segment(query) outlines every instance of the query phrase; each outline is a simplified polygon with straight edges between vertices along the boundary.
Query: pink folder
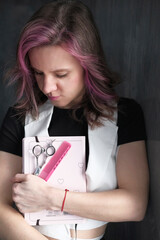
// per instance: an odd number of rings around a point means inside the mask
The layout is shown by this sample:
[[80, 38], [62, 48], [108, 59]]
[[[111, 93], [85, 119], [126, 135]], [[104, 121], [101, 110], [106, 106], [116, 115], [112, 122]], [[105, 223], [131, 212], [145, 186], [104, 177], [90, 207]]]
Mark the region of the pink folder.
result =
[[[49, 177], [45, 179], [48, 183], [54, 187], [62, 189], [68, 189], [75, 192], [86, 192], [85, 161], [85, 137], [81, 136], [76, 137], [38, 137], [39, 142], [36, 142], [34, 137], [27, 137], [23, 139], [23, 173], [34, 173], [36, 166], [36, 159], [32, 151], [33, 147], [38, 144], [46, 149], [48, 145], [52, 143], [56, 150], [55, 155], [66, 141], [70, 147], [67, 150], [63, 155], [57, 165], [49, 173]], [[33, 213], [28, 213], [24, 214], [25, 220], [31, 225], [40, 225], [59, 224], [63, 223], [67, 224], [72, 223], [79, 223], [83, 221], [83, 218], [63, 212], [59, 211], [50, 211], [44, 210], [44, 211]], [[39, 175], [43, 178], [47, 176], [43, 174], [48, 169], [47, 165], [51, 164], [52, 160], [52, 156], [46, 158], [46, 162], [42, 168]], [[45, 152], [38, 157], [38, 162], [41, 167], [44, 162], [45, 156]]]

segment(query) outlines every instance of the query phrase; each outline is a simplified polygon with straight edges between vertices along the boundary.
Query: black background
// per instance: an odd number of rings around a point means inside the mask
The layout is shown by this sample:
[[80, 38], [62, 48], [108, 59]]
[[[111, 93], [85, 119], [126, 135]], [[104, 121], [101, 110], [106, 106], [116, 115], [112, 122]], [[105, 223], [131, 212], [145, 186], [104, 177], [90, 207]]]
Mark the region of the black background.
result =
[[[160, 104], [160, 93], [159, 95], [160, 84], [160, 0], [83, 0], [90, 8], [94, 16], [99, 29], [108, 64], [111, 69], [119, 73], [123, 82], [118, 86], [117, 90], [121, 96], [130, 97], [136, 99], [140, 104], [144, 112], [145, 119], [148, 138], [147, 145], [148, 157], [150, 172], [150, 195], [148, 208], [145, 219], [141, 222], [135, 223], [131, 222], [127, 223], [110, 223], [107, 228], [106, 240], [160, 240], [160, 141], [160, 129], [159, 125], [160, 121], [160, 116], [159, 112]], [[21, 29], [30, 16], [44, 3], [51, 2], [46, 0], [33, 1], [31, 0], [1, 0], [0, 3], [0, 91], [0, 124], [1, 124], [8, 107], [14, 103], [14, 90], [11, 88], [7, 88], [3, 82], [3, 74], [6, 68], [10, 66], [15, 57], [16, 48], [16, 44], [18, 40]]]

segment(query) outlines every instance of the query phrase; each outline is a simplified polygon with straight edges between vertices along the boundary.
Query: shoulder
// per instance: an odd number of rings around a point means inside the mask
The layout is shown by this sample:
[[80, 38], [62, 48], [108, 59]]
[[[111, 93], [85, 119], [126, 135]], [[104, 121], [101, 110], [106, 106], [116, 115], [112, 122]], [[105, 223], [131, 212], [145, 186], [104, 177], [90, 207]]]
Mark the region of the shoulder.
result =
[[118, 145], [123, 144], [129, 142], [141, 140], [145, 140], [146, 138], [145, 126], [144, 117], [141, 105], [136, 101], [134, 99], [124, 98], [120, 98], [118, 104], [118, 121], [117, 126], [118, 124]]
[[118, 113], [121, 117], [123, 115], [124, 117], [128, 115], [133, 114], [137, 111], [140, 112], [142, 112], [142, 109], [140, 105], [136, 100], [129, 98], [120, 98], [118, 104]]
[[24, 123], [25, 115], [22, 115], [18, 109], [17, 110], [15, 106], [10, 106], [12, 107], [9, 107], [7, 111], [3, 122], [7, 122], [5, 121], [15, 123], [22, 125], [24, 125]]
[[12, 137], [13, 135], [16, 136], [21, 135], [24, 130], [24, 122], [25, 116], [22, 116], [22, 114], [20, 114], [19, 110], [16, 109], [15, 106], [11, 106], [13, 107], [9, 107], [5, 116], [2, 123], [0, 131], [2, 132], [0, 133], [4, 133], [8, 136]]
[[23, 120], [18, 113], [18, 111], [14, 108], [16, 107], [10, 107], [7, 112], [1, 126], [0, 131], [0, 150], [11, 153], [17, 155], [21, 156], [22, 152], [21, 151], [21, 143], [22, 139], [24, 136], [24, 129]]
[[124, 98], [120, 98], [118, 104], [118, 126], [120, 127], [122, 125], [127, 123], [128, 122], [139, 121], [143, 120], [143, 113], [142, 108], [139, 103], [137, 103], [134, 99]]

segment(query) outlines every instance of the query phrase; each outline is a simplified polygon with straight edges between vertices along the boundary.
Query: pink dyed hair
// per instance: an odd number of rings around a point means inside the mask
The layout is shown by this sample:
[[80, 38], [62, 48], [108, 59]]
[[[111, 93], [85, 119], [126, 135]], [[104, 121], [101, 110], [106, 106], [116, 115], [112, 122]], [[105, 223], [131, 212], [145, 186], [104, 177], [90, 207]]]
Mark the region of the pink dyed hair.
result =
[[12, 77], [11, 81], [18, 83], [18, 90], [17, 94], [18, 108], [23, 110], [24, 112], [29, 111], [36, 116], [38, 112], [38, 106], [46, 101], [46, 97], [39, 90], [33, 75], [28, 56], [29, 50], [37, 46], [56, 45], [61, 45], [68, 52], [75, 57], [79, 61], [85, 72], [85, 83], [86, 93], [81, 104], [75, 106], [75, 109], [84, 106], [84, 113], [86, 116], [90, 125], [100, 125], [100, 117], [112, 118], [113, 112], [115, 108], [112, 103], [117, 101], [117, 96], [114, 90], [115, 79], [106, 66], [103, 52], [98, 32], [93, 20], [91, 13], [85, 5], [78, 1], [59, 1], [57, 2], [53, 2], [45, 5], [37, 12], [33, 16], [29, 21], [24, 28], [20, 38], [17, 50], [17, 64], [12, 73]]

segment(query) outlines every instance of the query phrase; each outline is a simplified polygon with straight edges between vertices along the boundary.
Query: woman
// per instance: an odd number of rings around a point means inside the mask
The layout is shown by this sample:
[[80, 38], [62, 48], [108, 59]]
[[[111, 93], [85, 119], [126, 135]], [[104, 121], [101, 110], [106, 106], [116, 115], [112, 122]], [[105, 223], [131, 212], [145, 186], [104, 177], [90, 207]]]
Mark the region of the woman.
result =
[[[17, 63], [11, 74], [11, 82], [17, 83], [17, 104], [8, 110], [1, 129], [0, 160], [1, 173], [0, 178], [0, 239], [36, 239], [40, 240], [51, 239], [91, 239], [98, 240], [103, 237], [108, 222], [131, 221], [139, 221], [143, 219], [147, 207], [148, 185], [148, 172], [145, 147], [145, 132], [142, 112], [138, 104], [133, 100], [117, 98], [114, 88], [116, 81], [113, 75], [107, 68], [98, 33], [91, 14], [87, 7], [79, 1], [56, 1], [45, 5], [28, 21], [21, 34], [17, 50]], [[26, 136], [39, 135], [41, 130], [45, 130], [49, 136], [86, 136], [87, 166], [86, 172], [87, 184], [87, 193], [66, 192], [49, 186], [46, 182], [37, 176], [21, 174], [22, 164], [21, 156], [22, 138]], [[44, 209], [61, 210], [63, 205], [63, 211], [86, 218], [86, 223], [75, 226], [70, 224], [62, 225], [38, 226], [32, 227], [27, 224], [20, 213], [11, 207], [13, 200], [21, 213], [40, 211]], [[44, 117], [44, 122], [39, 118], [42, 113]]]

